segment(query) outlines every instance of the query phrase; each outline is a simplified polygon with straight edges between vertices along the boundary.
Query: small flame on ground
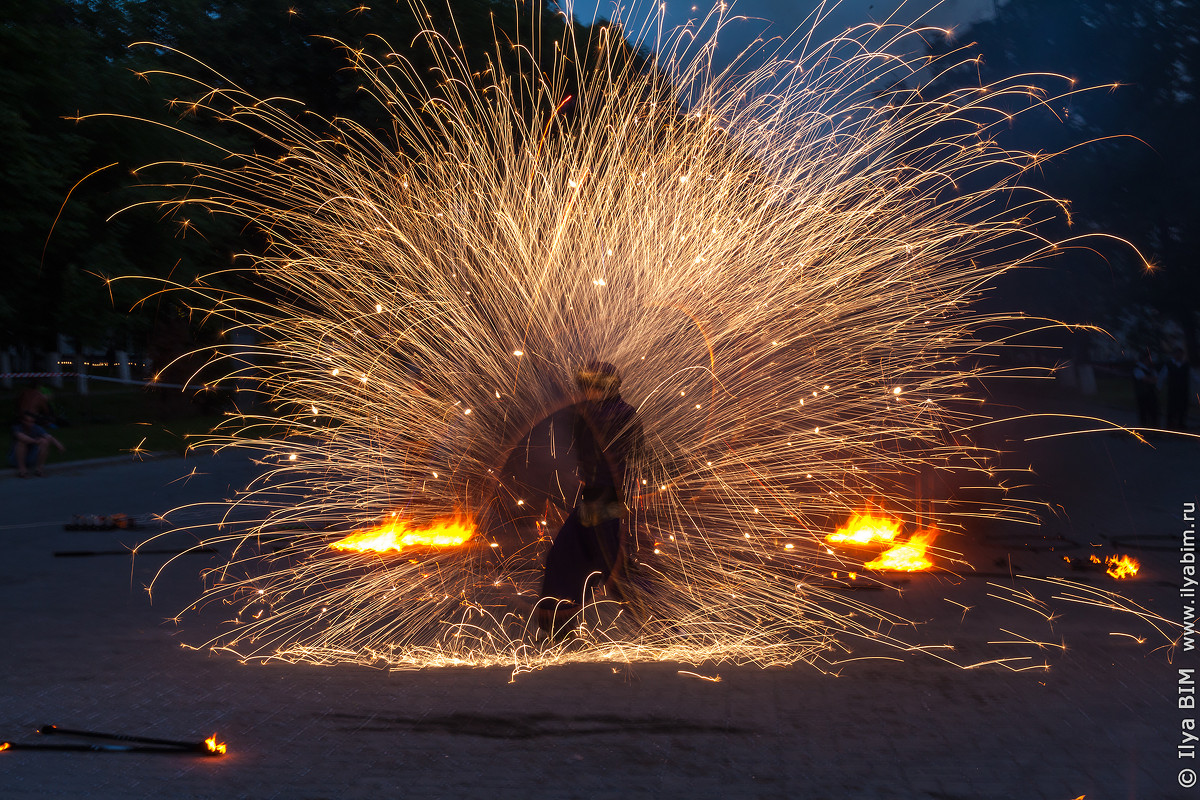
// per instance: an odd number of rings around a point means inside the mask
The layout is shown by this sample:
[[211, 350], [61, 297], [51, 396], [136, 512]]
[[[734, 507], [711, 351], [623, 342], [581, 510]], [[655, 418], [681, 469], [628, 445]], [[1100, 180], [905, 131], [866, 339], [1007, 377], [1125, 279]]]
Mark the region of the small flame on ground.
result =
[[862, 545], [893, 542], [899, 533], [901, 525], [899, 521], [880, 515], [855, 513], [847, 523], [826, 537], [826, 542], [834, 544], [845, 544]]
[[225, 743], [221, 743], [217, 741], [217, 735], [215, 732], [213, 735], [204, 741], [204, 743], [210, 753], [220, 755], [224, 755], [227, 751], [227, 747]]
[[937, 530], [928, 530], [916, 533], [908, 541], [897, 545], [884, 552], [877, 558], [864, 565], [866, 569], [897, 571], [921, 571], [931, 569], [934, 565], [926, 556], [927, 549], [937, 535]]
[[1127, 555], [1111, 556], [1106, 558], [1105, 562], [1107, 574], [1115, 579], [1123, 579], [1132, 577], [1136, 575], [1140, 568], [1140, 563], [1135, 559]]
[[420, 547], [447, 548], [461, 545], [473, 537], [476, 531], [474, 523], [467, 517], [455, 517], [434, 521], [425, 527], [414, 527], [410, 521], [396, 518], [373, 529], [355, 532], [343, 539], [332, 544], [331, 548], [342, 551], [375, 552], [401, 551], [407, 548]]
[[1103, 559], [1092, 553], [1085, 562], [1082, 558], [1074, 559], [1066, 555], [1062, 558], [1075, 569], [1081, 569], [1090, 564], [1095, 566], [1090, 568], [1097, 569], [1103, 567], [1108, 575], [1115, 579], [1122, 579], [1131, 578], [1137, 575], [1140, 568], [1140, 561], [1128, 555], [1118, 555], [1108, 556]]
[[[875, 570], [906, 571], [919, 571], [931, 569], [934, 565], [926, 556], [927, 549], [937, 535], [937, 531], [932, 529], [916, 533], [906, 541], [897, 542], [903, 524], [898, 520], [881, 514], [869, 513], [854, 513], [847, 523], [825, 538], [826, 543], [858, 546], [881, 545], [890, 547], [875, 559], [865, 564], [865, 568]], [[855, 573], [850, 573], [851, 580], [856, 578]]]

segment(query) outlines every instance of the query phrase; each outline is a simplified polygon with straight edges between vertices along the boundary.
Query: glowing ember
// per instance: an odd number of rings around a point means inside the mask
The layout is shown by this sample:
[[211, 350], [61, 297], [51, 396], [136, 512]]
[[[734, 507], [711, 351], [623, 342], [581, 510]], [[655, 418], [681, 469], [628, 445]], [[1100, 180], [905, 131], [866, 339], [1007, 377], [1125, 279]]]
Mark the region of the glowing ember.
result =
[[1140, 563], [1135, 559], [1127, 555], [1107, 557], [1105, 561], [1107, 574], [1116, 579], [1123, 579], [1132, 577], [1136, 575], [1140, 568]]
[[397, 518], [374, 529], [356, 532], [345, 538], [332, 544], [331, 548], [344, 551], [375, 552], [401, 551], [407, 548], [421, 547], [444, 548], [460, 546], [473, 537], [476, 531], [473, 522], [469, 518], [456, 517], [447, 519], [436, 520], [426, 527], [413, 527], [410, 522]]
[[855, 513], [848, 522], [826, 538], [826, 543], [840, 544], [865, 545], [879, 543], [887, 544], [893, 542], [899, 534], [901, 525], [899, 521], [887, 517], [871, 514], [861, 514]]
[[226, 754], [227, 750], [226, 744], [217, 741], [217, 735], [215, 732], [211, 737], [207, 738], [204, 743], [210, 753], [218, 755], [222, 755]]
[[921, 571], [931, 569], [934, 565], [926, 556], [927, 547], [931, 544], [937, 534], [933, 529], [916, 533], [906, 542], [897, 545], [886, 551], [877, 558], [865, 564], [866, 569], [898, 571]]

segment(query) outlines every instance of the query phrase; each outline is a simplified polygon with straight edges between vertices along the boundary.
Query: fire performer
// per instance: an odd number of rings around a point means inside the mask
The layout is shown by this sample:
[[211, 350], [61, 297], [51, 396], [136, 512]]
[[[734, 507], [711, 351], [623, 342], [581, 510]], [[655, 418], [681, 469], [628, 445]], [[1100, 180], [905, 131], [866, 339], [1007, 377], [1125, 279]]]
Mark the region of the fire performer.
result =
[[556, 535], [546, 559], [542, 597], [538, 609], [539, 626], [553, 637], [565, 632], [585, 600], [588, 584], [604, 584], [611, 578], [624, 554], [621, 520], [626, 515], [625, 486], [627, 468], [632, 455], [643, 448], [643, 431], [633, 408], [624, 402], [619, 393], [621, 379], [615, 367], [608, 362], [592, 361], [576, 372], [576, 383], [584, 398], [574, 406], [573, 437], [582, 489], [576, 506]]

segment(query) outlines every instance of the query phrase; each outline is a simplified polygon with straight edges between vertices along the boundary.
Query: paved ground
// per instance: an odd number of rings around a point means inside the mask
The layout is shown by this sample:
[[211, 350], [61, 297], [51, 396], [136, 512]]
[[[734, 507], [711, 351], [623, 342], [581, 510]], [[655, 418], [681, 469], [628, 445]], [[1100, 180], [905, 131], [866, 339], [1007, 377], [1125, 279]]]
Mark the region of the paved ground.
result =
[[[33, 743], [42, 724], [197, 740], [217, 730], [231, 748], [225, 758], [112, 753], [0, 752], [0, 797], [332, 798], [336, 797], [519, 798], [757, 797], [768, 798], [1048, 798], [1200, 798], [1200, 790], [1180, 788], [1178, 772], [1199, 762], [1177, 759], [1182, 720], [1196, 715], [1176, 708], [1178, 668], [1200, 668], [1200, 654], [1176, 652], [1170, 664], [1160, 636], [1140, 644], [1125, 634], [1154, 636], [1152, 627], [1129, 615], [1050, 600], [1054, 587], [1001, 577], [1009, 570], [1030, 575], [1073, 575], [1115, 589], [1103, 576], [1069, 572], [1062, 556], [1088, 552], [1091, 544], [1133, 553], [1146, 563], [1138, 582], [1120, 586], [1126, 596], [1174, 621], [1181, 618], [1179, 548], [1182, 506], [1200, 495], [1199, 445], [1159, 440], [1153, 449], [1120, 437], [1098, 435], [1023, 445], [1019, 455], [1037, 468], [1039, 489], [1061, 512], [1038, 531], [983, 523], [961, 547], [986, 577], [915, 576], [899, 598], [865, 597], [927, 624], [920, 635], [930, 641], [953, 641], [964, 661], [1023, 653], [1051, 663], [1050, 671], [962, 670], [924, 656], [849, 664], [837, 678], [807, 669], [655, 664], [566, 666], [521, 676], [513, 683], [507, 670], [438, 670], [390, 673], [363, 668], [247, 665], [178, 647], [175, 628], [164, 620], [194, 596], [209, 555], [189, 555], [174, 567], [152, 606], [142, 588], [166, 556], [55, 556], [56, 551], [117, 549], [139, 538], [128, 532], [63, 531], [72, 513], [157, 513], [188, 502], [224, 497], [255, 474], [251, 464], [234, 456], [55, 468], [45, 480], [0, 479], [0, 632], [0, 738]], [[1004, 586], [1029, 587], [1061, 615], [1050, 623], [1015, 602]], [[989, 642], [1017, 641], [1018, 635], [1068, 646], [1066, 650]], [[681, 668], [722, 679], [717, 684], [679, 673]]]

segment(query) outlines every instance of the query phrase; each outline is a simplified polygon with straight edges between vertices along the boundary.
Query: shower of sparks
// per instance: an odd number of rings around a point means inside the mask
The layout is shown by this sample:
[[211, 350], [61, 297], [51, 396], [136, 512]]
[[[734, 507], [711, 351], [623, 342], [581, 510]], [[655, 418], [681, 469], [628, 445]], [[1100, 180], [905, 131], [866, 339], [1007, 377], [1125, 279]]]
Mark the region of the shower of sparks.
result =
[[[973, 67], [976, 52], [906, 57], [929, 31], [871, 24], [820, 46], [806, 38], [715, 75], [709, 66], [727, 12], [722, 10], [695, 26], [665, 34], [654, 23], [620, 32], [659, 54], [651, 65], [636, 66], [613, 25], [586, 41], [540, 42], [530, 19], [520, 22], [528, 40], [498, 42], [492, 57], [467, 64], [452, 32], [427, 31], [411, 45], [431, 52], [440, 69], [419, 73], [401, 50], [346, 50], [350, 65], [394, 120], [388, 136], [339, 118], [314, 134], [313, 117], [291, 101], [258, 100], [216, 78], [192, 105], [261, 138], [260, 146], [207, 163], [186, 164], [196, 175], [176, 204], [235, 216], [262, 233], [263, 251], [241, 256], [244, 270], [272, 302], [191, 286], [192, 303], [258, 343], [214, 351], [212, 365], [259, 394], [208, 441], [260, 452], [267, 474], [233, 502], [232, 517], [255, 522], [201, 535], [232, 553], [192, 608], [220, 601], [235, 614], [205, 645], [248, 658], [411, 666], [508, 664], [519, 670], [576, 659], [839, 664], [862, 639], [930, 653], [894, 638], [907, 622], [855, 599], [826, 577], [839, 571], [870, 582], [868, 554], [830, 546], [825, 537], [863, 508], [884, 508], [900, 524], [952, 538], [980, 516], [1031, 521], [1037, 510], [1009, 496], [990, 452], [971, 440], [971, 429], [992, 417], [972, 389], [976, 378], [1013, 372], [988, 365], [1020, 318], [972, 312], [971, 304], [997, 276], [1062, 251], [1033, 226], [1064, 211], [1060, 203], [1020, 184], [1047, 156], [1006, 150], [995, 138], [1020, 112], [1046, 103], [1050, 94], [1023, 77], [985, 87], [937, 89], [935, 76]], [[558, 645], [543, 641], [531, 620], [548, 543], [578, 497], [569, 426], [558, 413], [572, 401], [574, 370], [597, 357], [617, 365], [648, 442], [629, 470], [628, 569], [586, 606], [578, 635]], [[458, 513], [478, 531], [456, 548], [399, 545], [386, 552], [339, 549], [348, 533], [390, 524], [422, 529]], [[971, 485], [970, 500], [928, 486]]]

